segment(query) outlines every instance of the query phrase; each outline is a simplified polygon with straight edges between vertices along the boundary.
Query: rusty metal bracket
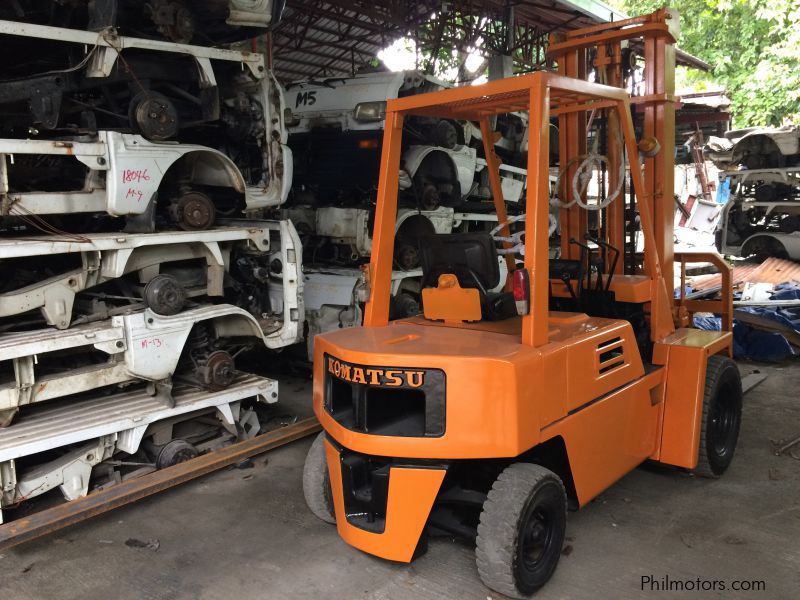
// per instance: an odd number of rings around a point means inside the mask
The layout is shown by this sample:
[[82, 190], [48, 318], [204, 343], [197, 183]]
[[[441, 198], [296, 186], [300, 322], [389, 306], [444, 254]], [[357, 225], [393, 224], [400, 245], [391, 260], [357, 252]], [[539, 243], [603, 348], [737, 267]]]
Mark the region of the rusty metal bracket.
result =
[[141, 477], [129, 480], [73, 501], [21, 518], [0, 526], [0, 551], [38, 538], [133, 502], [228, 466], [247, 458], [287, 444], [318, 432], [321, 428], [315, 416], [296, 423], [232, 445]]

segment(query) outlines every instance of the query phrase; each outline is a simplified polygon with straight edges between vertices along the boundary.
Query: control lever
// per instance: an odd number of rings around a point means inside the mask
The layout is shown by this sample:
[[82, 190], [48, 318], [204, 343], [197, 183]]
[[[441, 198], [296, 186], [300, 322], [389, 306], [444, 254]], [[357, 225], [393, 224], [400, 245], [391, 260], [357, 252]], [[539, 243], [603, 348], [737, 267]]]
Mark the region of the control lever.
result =
[[483, 285], [480, 279], [473, 269], [468, 269], [469, 274], [473, 279], [478, 288], [479, 291], [482, 297], [487, 297], [487, 291]]
[[[599, 261], [596, 265], [597, 279], [593, 289], [599, 292], [604, 290], [603, 271], [605, 267], [605, 252], [604, 252], [598, 257]], [[584, 233], [584, 239], [587, 241], [595, 244], [600, 251], [603, 247], [598, 240], [593, 237], [588, 233]], [[592, 289], [591, 274], [587, 282], [589, 289]], [[592, 267], [591, 258], [591, 253], [590, 258], [589, 266], [590, 272]]]
[[[584, 237], [587, 240], [614, 253], [605, 286], [604, 291], [609, 291], [611, 283], [618, 261], [621, 252], [615, 247], [602, 240], [594, 238], [587, 233]], [[599, 273], [597, 277], [601, 277]]]
[[581, 249], [580, 256], [580, 269], [578, 277], [578, 297], [582, 294], [583, 289], [584, 264], [586, 264], [587, 285], [587, 289], [591, 289], [591, 271], [589, 263], [589, 259], [591, 254], [591, 248], [587, 245], [579, 241], [574, 238], [570, 238], [569, 243], [577, 246]]
[[577, 296], [575, 292], [571, 283], [571, 278], [569, 272], [565, 271], [561, 275], [561, 280], [565, 285], [570, 295], [573, 300], [577, 300]]

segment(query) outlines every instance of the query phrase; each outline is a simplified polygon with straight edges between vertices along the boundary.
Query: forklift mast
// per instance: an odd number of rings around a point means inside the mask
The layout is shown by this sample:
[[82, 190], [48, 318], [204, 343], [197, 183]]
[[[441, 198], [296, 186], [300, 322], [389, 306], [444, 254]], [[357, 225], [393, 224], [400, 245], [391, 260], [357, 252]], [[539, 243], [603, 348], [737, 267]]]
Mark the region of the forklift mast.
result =
[[[642, 116], [639, 146], [643, 159], [644, 194], [648, 195], [656, 245], [644, 249], [657, 255], [656, 262], [667, 291], [674, 286], [674, 264], [680, 262], [680, 293], [671, 310], [672, 323], [677, 327], [691, 326], [691, 314], [705, 310], [721, 314], [723, 331], [732, 331], [732, 316], [731, 269], [717, 253], [709, 252], [674, 253], [675, 77], [675, 43], [680, 33], [679, 14], [673, 9], [664, 8], [649, 14], [551, 36], [547, 56], [557, 62], [559, 74], [585, 80], [592, 65], [600, 84], [626, 88], [626, 74], [631, 72], [638, 51], [644, 56], [643, 95], [631, 96], [631, 104]], [[625, 248], [628, 260], [616, 261], [611, 265], [616, 273], [635, 272], [636, 245], [626, 243], [626, 234], [636, 230], [635, 211], [627, 211], [623, 201], [611, 202], [604, 212], [596, 235], [614, 248]], [[572, 113], [558, 117], [560, 164], [564, 170], [559, 196], [565, 198], [578, 165], [569, 163], [571, 156], [585, 156], [587, 151], [587, 113]], [[685, 266], [693, 262], [709, 262], [722, 274], [723, 286], [720, 300], [693, 301], [685, 298]], [[581, 249], [569, 240], [583, 238], [589, 229], [588, 213], [574, 204], [560, 210], [561, 236], [561, 256], [576, 259]], [[625, 159], [621, 144], [607, 143], [608, 190], [616, 189]], [[660, 314], [651, 326], [654, 342], [671, 329], [664, 314]], [[607, 128], [612, 131], [619, 127], [615, 113], [609, 112]], [[629, 165], [640, 164], [630, 159]]]
[[[664, 281], [671, 286], [673, 279], [674, 164], [675, 132], [675, 44], [680, 31], [678, 14], [672, 9], [662, 9], [650, 14], [551, 36], [547, 56], [557, 62], [559, 74], [585, 80], [590, 66], [594, 67], [599, 82], [616, 87], [626, 87], [624, 72], [631, 67], [632, 46], [641, 47], [644, 58], [644, 95], [631, 97], [631, 104], [643, 114], [642, 141], [646, 146], [656, 141], [661, 150], [645, 153], [643, 169], [644, 192], [650, 199], [655, 236], [655, 253]], [[586, 112], [559, 116], [559, 137], [560, 165], [567, 165], [559, 194], [563, 197], [578, 165], [568, 165], [569, 156], [586, 155]], [[582, 239], [588, 229], [587, 212], [574, 205], [560, 210], [562, 256], [576, 259], [579, 248], [569, 243], [569, 239]], [[624, 202], [612, 202], [605, 213], [601, 236], [614, 248], [625, 247], [626, 218]], [[619, 165], [624, 157], [618, 144], [608, 143], [608, 189], [615, 189], [618, 183]], [[608, 129], [615, 129], [615, 115], [609, 114]], [[625, 264], [617, 262], [616, 269], [622, 274]]]

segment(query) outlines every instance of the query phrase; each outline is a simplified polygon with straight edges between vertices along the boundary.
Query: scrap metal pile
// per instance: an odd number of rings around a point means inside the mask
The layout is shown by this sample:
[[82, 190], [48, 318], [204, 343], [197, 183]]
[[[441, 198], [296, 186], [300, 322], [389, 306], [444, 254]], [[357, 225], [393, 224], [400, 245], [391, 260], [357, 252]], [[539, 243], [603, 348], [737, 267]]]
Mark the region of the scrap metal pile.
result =
[[748, 257], [753, 256], [762, 261], [769, 257], [800, 259], [800, 130], [792, 126], [779, 129], [752, 128], [727, 132], [725, 138], [711, 138], [706, 147], [706, 154], [722, 171], [720, 175], [721, 188], [729, 198], [722, 211], [716, 233], [716, 246], [721, 253], [735, 256]]
[[[778, 129], [756, 128], [728, 131], [723, 138], [711, 137], [705, 147], [704, 155], [718, 172], [717, 206], [710, 216], [716, 220], [715, 245], [720, 254], [749, 259], [734, 267], [735, 304], [734, 351], [737, 357], [777, 362], [796, 355], [800, 349], [800, 267], [792, 261], [800, 260], [800, 130], [792, 126]], [[702, 297], [714, 294], [721, 283], [719, 275], [698, 275], [687, 280], [687, 297]], [[707, 329], [719, 329], [719, 319], [711, 316], [698, 316], [695, 323]]]
[[278, 382], [237, 370], [236, 357], [246, 350], [275, 351], [303, 338], [301, 244], [291, 221], [268, 218], [267, 210], [281, 205], [288, 195], [291, 154], [285, 144], [281, 91], [254, 46], [211, 47], [215, 44], [252, 37], [274, 21], [273, 2], [68, 1], [19, 0], [0, 8], [0, 36], [5, 54], [19, 58], [0, 65], [0, 245], [0, 520], [27, 499], [57, 489], [69, 500], [86, 495], [91, 489], [180, 462], [227, 441], [255, 436], [261, 429], [256, 399], [268, 404], [277, 401]]

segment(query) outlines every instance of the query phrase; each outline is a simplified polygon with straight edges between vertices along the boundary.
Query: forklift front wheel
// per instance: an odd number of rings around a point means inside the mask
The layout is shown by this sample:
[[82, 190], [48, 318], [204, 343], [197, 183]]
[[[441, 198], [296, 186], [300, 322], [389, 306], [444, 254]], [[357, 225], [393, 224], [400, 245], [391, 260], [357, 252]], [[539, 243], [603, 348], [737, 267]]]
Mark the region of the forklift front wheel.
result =
[[565, 535], [567, 499], [563, 483], [556, 474], [539, 465], [524, 463], [517, 463], [509, 466], [499, 475], [487, 497], [479, 520], [476, 553], [478, 571], [483, 582], [487, 587], [513, 598], [528, 598], [548, 581], [558, 564]]
[[742, 409], [742, 392], [740, 375], [736, 364], [729, 358], [717, 355], [710, 356], [707, 363], [698, 464], [695, 470], [696, 475], [715, 478], [723, 474], [731, 463], [737, 444], [741, 421]]
[[320, 519], [331, 524], [336, 524], [331, 487], [324, 445], [325, 435], [324, 430], [316, 438], [310, 448], [305, 461], [303, 473], [303, 489], [305, 500], [312, 513]]

